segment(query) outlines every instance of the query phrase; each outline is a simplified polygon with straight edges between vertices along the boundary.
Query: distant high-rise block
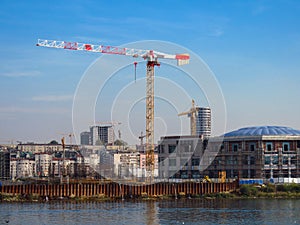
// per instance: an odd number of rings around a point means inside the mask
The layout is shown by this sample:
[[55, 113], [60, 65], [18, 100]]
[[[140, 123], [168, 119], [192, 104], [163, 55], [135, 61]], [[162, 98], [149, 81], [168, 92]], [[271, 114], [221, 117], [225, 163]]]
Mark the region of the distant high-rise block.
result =
[[211, 109], [208, 107], [196, 107], [197, 111], [196, 124], [196, 134], [198, 135], [202, 135], [205, 137], [209, 137], [211, 134]]
[[114, 138], [114, 134], [112, 125], [106, 125], [104, 126], [91, 126], [90, 129], [91, 144], [94, 145], [113, 145]]
[[0, 180], [6, 180], [10, 179], [10, 153], [8, 152], [0, 151]]
[[91, 133], [89, 132], [82, 132], [80, 135], [80, 141], [81, 145], [91, 145]]

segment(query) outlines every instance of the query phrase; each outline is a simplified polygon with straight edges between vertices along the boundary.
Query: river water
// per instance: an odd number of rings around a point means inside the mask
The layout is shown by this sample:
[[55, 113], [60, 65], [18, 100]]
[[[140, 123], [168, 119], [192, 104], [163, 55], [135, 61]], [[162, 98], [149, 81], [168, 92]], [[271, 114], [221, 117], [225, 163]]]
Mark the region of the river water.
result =
[[119, 224], [131, 224], [135, 225], [142, 224], [243, 224], [300, 224], [300, 199], [251, 199], [228, 199], [220, 200], [188, 199], [149, 201], [130, 201], [100, 202], [82, 202], [60, 201], [41, 203], [0, 203], [0, 224]]

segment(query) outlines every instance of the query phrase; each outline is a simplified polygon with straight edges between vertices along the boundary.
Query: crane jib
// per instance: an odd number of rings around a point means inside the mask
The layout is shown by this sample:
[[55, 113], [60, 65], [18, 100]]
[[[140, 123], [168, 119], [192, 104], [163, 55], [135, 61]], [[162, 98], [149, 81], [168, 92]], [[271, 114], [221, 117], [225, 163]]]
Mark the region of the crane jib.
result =
[[64, 49], [75, 50], [83, 50], [95, 52], [105, 53], [109, 54], [113, 54], [126, 55], [126, 48], [109, 46], [96, 45], [88, 44], [80, 44], [77, 42], [64, 42]]
[[163, 59], [176, 59], [179, 65], [188, 64], [190, 58], [189, 54], [168, 54], [159, 52], [152, 50], [133, 49], [122, 47], [107, 46], [103, 45], [92, 44], [88, 44], [76, 42], [58, 41], [54, 40], [50, 40], [38, 39], [38, 43], [36, 45], [38, 46], [54, 48], [59, 48], [71, 50], [78, 50], [99, 53], [114, 54], [130, 56], [135, 57], [141, 57], [145, 59], [151, 58], [156, 59], [160, 58]]

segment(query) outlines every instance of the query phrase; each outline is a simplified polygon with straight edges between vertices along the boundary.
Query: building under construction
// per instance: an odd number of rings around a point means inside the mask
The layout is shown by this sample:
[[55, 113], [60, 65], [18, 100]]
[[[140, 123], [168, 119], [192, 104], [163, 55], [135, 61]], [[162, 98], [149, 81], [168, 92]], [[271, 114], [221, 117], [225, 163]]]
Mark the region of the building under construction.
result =
[[197, 136], [169, 137], [163, 137], [160, 142], [158, 147], [159, 155], [159, 174], [161, 178], [201, 178], [208, 176], [213, 179], [219, 180], [230, 179], [262, 179], [276, 183], [281, 182], [291, 182], [300, 183], [300, 131], [288, 127], [270, 126], [262, 126], [258, 127], [249, 127], [230, 132], [224, 135], [224, 139], [217, 138], [203, 139]]

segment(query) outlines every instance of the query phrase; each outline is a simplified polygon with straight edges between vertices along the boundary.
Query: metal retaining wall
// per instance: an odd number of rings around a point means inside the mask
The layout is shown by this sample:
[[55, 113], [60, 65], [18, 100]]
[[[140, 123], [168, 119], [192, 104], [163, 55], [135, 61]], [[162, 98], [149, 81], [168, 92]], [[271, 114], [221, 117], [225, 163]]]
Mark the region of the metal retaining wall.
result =
[[25, 194], [30, 195], [35, 194], [39, 196], [58, 197], [94, 197], [101, 196], [113, 198], [124, 197], [133, 197], [146, 196], [153, 197], [161, 195], [171, 196], [182, 195], [200, 195], [214, 193], [233, 191], [238, 188], [238, 182], [224, 183], [196, 183], [190, 182], [188, 183], [157, 183], [149, 185], [133, 185], [113, 183], [89, 183], [49, 184], [32, 184], [14, 185], [2, 186], [1, 193], [18, 194], [23, 195]]

